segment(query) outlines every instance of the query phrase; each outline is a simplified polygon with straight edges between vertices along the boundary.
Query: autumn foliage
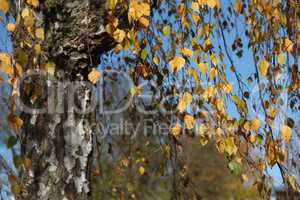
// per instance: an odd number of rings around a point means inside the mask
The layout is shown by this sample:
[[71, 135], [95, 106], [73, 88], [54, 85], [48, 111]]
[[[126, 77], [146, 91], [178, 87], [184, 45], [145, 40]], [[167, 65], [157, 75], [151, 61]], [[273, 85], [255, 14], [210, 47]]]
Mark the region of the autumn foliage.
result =
[[[125, 199], [135, 199], [139, 195], [137, 183], [146, 183], [156, 191], [155, 183], [161, 183], [159, 179], [165, 175], [171, 186], [166, 187], [170, 194], [165, 198], [184, 199], [190, 195], [194, 199], [201, 199], [190, 179], [191, 174], [189, 164], [196, 164], [185, 159], [187, 137], [196, 141], [200, 147], [211, 143], [225, 159], [228, 169], [247, 183], [252, 179], [251, 186], [266, 199], [271, 193], [272, 187], [268, 171], [272, 168], [278, 168], [286, 189], [292, 194], [300, 192], [299, 149], [294, 150], [293, 145], [299, 145], [300, 74], [299, 69], [299, 3], [295, 0], [238, 0], [232, 1], [210, 0], [186, 0], [178, 1], [156, 0], [109, 0], [105, 2], [106, 20], [103, 29], [107, 37], [113, 40], [113, 49], [98, 55], [88, 52], [86, 60], [93, 60], [95, 56], [100, 56], [100, 66], [90, 66], [76, 68], [82, 75], [81, 81], [87, 81], [96, 86], [102, 78], [108, 76], [105, 71], [112, 69], [128, 73], [133, 83], [127, 94], [128, 98], [139, 99], [150, 92], [153, 97], [149, 104], [143, 104], [145, 111], [151, 110], [150, 118], [155, 119], [155, 123], [168, 125], [168, 133], [162, 136], [152, 135], [137, 137], [131, 140], [129, 136], [118, 136], [106, 145], [109, 150], [105, 153], [118, 152], [116, 162], [111, 165], [109, 156], [102, 157], [92, 171], [93, 177], [101, 177], [96, 182], [105, 177], [111, 187], [112, 198]], [[15, 43], [15, 52], [11, 55], [5, 52], [0, 52], [1, 68], [7, 78], [2, 79], [10, 85], [12, 97], [22, 96], [17, 89], [18, 78], [33, 71], [43, 71], [57, 78], [61, 68], [55, 57], [50, 55], [49, 31], [42, 21], [38, 18], [38, 14], [45, 4], [38, 0], [27, 0], [17, 11], [13, 1], [1, 0], [0, 9], [7, 18], [13, 10], [15, 21], [1, 20]], [[15, 133], [12, 137], [19, 138], [24, 122], [12, 98], [10, 104], [10, 112], [7, 118], [10, 129]], [[134, 105], [127, 112], [126, 119], [136, 124], [147, 117], [137, 111]], [[26, 188], [17, 178], [11, 178], [12, 192], [20, 199]], [[28, 170], [32, 167], [31, 159], [18, 154], [15, 158], [17, 168]], [[29, 100], [37, 103], [42, 92], [33, 89]], [[105, 101], [105, 105], [113, 105], [114, 98]], [[103, 196], [108, 196], [107, 191], [101, 190]], [[109, 166], [113, 166], [115, 171], [109, 171]], [[97, 118], [98, 122], [103, 122], [104, 118]], [[146, 83], [151, 86], [147, 87], [140, 86]], [[112, 75], [111, 80], [116, 81], [116, 77]], [[114, 179], [114, 174], [121, 179]], [[94, 1], [89, 1], [92, 7]], [[105, 171], [110, 174], [100, 174]], [[90, 43], [94, 44], [91, 38]]]

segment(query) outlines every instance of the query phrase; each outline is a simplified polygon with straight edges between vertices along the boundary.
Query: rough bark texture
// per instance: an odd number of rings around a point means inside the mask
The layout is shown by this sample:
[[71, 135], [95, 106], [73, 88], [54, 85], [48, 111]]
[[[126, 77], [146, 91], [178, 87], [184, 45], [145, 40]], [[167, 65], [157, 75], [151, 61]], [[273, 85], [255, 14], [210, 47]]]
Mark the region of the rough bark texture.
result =
[[[37, 65], [50, 61], [56, 63], [55, 74], [55, 79], [72, 83], [62, 85], [55, 81], [50, 83], [42, 77], [30, 77], [30, 82], [22, 84], [21, 96], [24, 103], [31, 107], [40, 107], [45, 104], [63, 108], [63, 112], [52, 112], [44, 114], [22, 113], [24, 124], [21, 136], [21, 149], [22, 157], [30, 159], [32, 163], [31, 169], [23, 169], [20, 176], [28, 194], [21, 197], [22, 199], [39, 200], [84, 200], [92, 198], [89, 183], [92, 159], [94, 134], [91, 126], [95, 121], [95, 111], [85, 114], [80, 114], [76, 112], [75, 106], [70, 106], [68, 102], [74, 97], [77, 107], [84, 112], [90, 104], [90, 88], [84, 83], [90, 70], [98, 65], [100, 54], [112, 48], [114, 44], [113, 39], [104, 31], [106, 11], [106, 0], [41, 0], [37, 12], [37, 24], [45, 28], [44, 54], [38, 59], [37, 64], [27, 62], [25, 68], [38, 70]], [[14, 37], [15, 54], [22, 52], [29, 54], [20, 44], [20, 40], [26, 39], [25, 32], [19, 31]], [[49, 102], [46, 90], [50, 88], [55, 88], [52, 93], [55, 101]], [[78, 84], [75, 95], [72, 95], [72, 87], [77, 80]], [[25, 4], [21, 3], [15, 5], [15, 12], [19, 11]], [[32, 94], [38, 92], [38, 100], [32, 103]]]

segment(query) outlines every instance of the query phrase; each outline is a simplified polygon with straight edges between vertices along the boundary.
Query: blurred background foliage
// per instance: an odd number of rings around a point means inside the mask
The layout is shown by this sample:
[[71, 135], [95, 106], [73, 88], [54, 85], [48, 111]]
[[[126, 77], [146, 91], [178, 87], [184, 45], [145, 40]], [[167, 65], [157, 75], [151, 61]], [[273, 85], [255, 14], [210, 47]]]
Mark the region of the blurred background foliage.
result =
[[[105, 154], [103, 156], [99, 170], [94, 172], [93, 187], [93, 199], [143, 199], [147, 200], [154, 199], [161, 200], [170, 199], [176, 191], [172, 191], [173, 180], [163, 169], [164, 163], [160, 162], [165, 159], [158, 158], [162, 155], [156, 153], [159, 146], [151, 144], [146, 139], [137, 145], [128, 145], [128, 140], [121, 141], [123, 147], [130, 147], [119, 154], [127, 154], [127, 159], [121, 158], [116, 162], [109, 162], [114, 160], [113, 156], [108, 160]], [[253, 200], [260, 199], [258, 192], [254, 187], [247, 186], [247, 181], [243, 183], [241, 179], [230, 171], [223, 156], [219, 154], [212, 141], [204, 146], [199, 145], [199, 139], [191, 138], [184, 138], [182, 141], [182, 158], [186, 159], [184, 165], [178, 164], [177, 170], [180, 170], [180, 177], [182, 185], [176, 187], [181, 193], [180, 199], [225, 200], [244, 200], [249, 199]], [[139, 157], [131, 157], [133, 152], [139, 152], [134, 156], [139, 155]], [[141, 167], [144, 168], [145, 172], [141, 171]], [[141, 149], [142, 145], [147, 148]]]

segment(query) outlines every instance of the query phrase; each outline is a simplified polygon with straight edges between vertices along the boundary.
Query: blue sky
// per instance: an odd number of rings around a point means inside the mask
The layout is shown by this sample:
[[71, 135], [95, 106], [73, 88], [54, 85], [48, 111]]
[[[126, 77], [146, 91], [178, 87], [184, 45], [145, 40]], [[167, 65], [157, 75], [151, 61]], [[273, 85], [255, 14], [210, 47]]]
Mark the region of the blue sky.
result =
[[[229, 53], [232, 57], [235, 66], [237, 71], [241, 74], [243, 80], [246, 82], [247, 78], [255, 72], [255, 68], [254, 61], [252, 55], [251, 49], [247, 49], [248, 40], [244, 33], [245, 29], [243, 26], [244, 22], [241, 16], [237, 21], [237, 26], [236, 30], [229, 33], [225, 32], [225, 37], [227, 42]], [[236, 38], [236, 37], [240, 37], [244, 45], [243, 50], [243, 54], [242, 58], [238, 58], [235, 53], [231, 51], [231, 45]], [[270, 173], [274, 180], [275, 186], [279, 186], [282, 185], [282, 180], [280, 172], [278, 166], [274, 165], [272, 169], [269, 167], [267, 171]], [[238, 90], [236, 77], [234, 75], [230, 70], [231, 64], [225, 54], [225, 63], [227, 67], [227, 75], [228, 81], [232, 83], [236, 91]], [[229, 104], [227, 108], [232, 117], [240, 118], [239, 117], [238, 113], [234, 104]], [[263, 115], [262, 110], [255, 111], [250, 109], [253, 107], [249, 105], [251, 119], [255, 116], [259, 115], [262, 122], [265, 121]], [[173, 25], [173, 31], [180, 29], [172, 16], [161, 16], [169, 21], [167, 23]], [[170, 38], [162, 36], [163, 40], [163, 47], [164, 51], [168, 51], [170, 48]], [[251, 98], [255, 101], [259, 102], [258, 97], [258, 92], [253, 92], [255, 93], [251, 93]], [[223, 47], [223, 43], [220, 38], [215, 37], [213, 43], [218, 44], [218, 43]], [[230, 1], [222, 0], [222, 7], [227, 8]], [[250, 93], [252, 88], [255, 84], [253, 86], [249, 85]], [[105, 64], [99, 68], [102, 69], [105, 67]], [[160, 34], [155, 31], [153, 32], [158, 35]], [[154, 18], [158, 18], [156, 15]], [[116, 62], [117, 65], [117, 59]]]

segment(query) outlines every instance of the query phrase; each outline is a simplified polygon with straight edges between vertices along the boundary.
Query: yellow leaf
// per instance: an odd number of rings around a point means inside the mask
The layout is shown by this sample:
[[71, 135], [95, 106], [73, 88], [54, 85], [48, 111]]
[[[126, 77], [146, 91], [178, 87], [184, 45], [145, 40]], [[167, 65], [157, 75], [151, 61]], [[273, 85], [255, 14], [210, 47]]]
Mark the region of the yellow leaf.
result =
[[124, 47], [125, 51], [129, 51], [129, 50], [131, 47], [131, 41], [130, 40], [126, 38], [125, 41], [125, 43]]
[[182, 68], [185, 64], [185, 59], [181, 57], [175, 57], [174, 59], [169, 62], [169, 66], [170, 65], [173, 72], [175, 73]]
[[8, 0], [1, 0], [0, 6], [0, 10], [5, 14], [8, 12], [9, 8], [9, 4]]
[[260, 63], [260, 70], [263, 77], [265, 77], [266, 76], [268, 71], [269, 65], [268, 61], [267, 61], [264, 59], [262, 59]]
[[142, 165], [141, 167], [140, 165], [139, 170], [140, 175], [144, 175], [145, 173], [145, 169]]
[[204, 92], [202, 96], [205, 101], [209, 98], [214, 97], [217, 91], [215, 87], [211, 86], [209, 86]]
[[254, 131], [258, 131], [260, 127], [260, 120], [258, 118], [254, 117], [254, 119], [252, 121], [252, 128]]
[[279, 69], [275, 69], [274, 73], [275, 81], [278, 81], [281, 77], [282, 75], [282, 71]]
[[14, 75], [14, 71], [12, 66], [11, 59], [10, 55], [5, 53], [0, 53], [1, 68], [3, 72], [5, 72], [8, 76], [13, 77]]
[[233, 91], [233, 86], [229, 83], [225, 84], [224, 84], [223, 88], [226, 93], [232, 93]]
[[32, 32], [32, 28], [34, 24], [34, 16], [32, 12], [32, 11], [27, 8], [24, 8], [22, 11], [21, 15], [24, 20], [24, 25], [28, 28], [30, 28], [29, 31]]
[[153, 58], [153, 63], [157, 65], [159, 65], [160, 62], [159, 57], [155, 56]]
[[181, 125], [178, 123], [176, 123], [175, 126], [174, 125], [171, 129], [171, 134], [176, 137], [178, 137], [180, 135], [181, 131]]
[[217, 76], [218, 72], [217, 68], [213, 67], [210, 72], [210, 74], [209, 79], [212, 80]]
[[224, 102], [223, 99], [216, 99], [215, 104], [216, 108], [223, 113], [225, 112], [224, 106]]
[[88, 78], [93, 84], [97, 84], [96, 83], [100, 78], [101, 75], [100, 72], [93, 68], [91, 72], [89, 73]]
[[109, 9], [113, 10], [115, 8], [118, 1], [119, 0], [108, 0], [108, 5]]
[[113, 38], [117, 41], [115, 42], [121, 43], [124, 39], [126, 35], [125, 31], [121, 30], [122, 29], [117, 29], [113, 34]]
[[169, 36], [169, 35], [171, 31], [171, 26], [169, 25], [165, 26], [163, 28], [163, 33], [165, 36]]
[[128, 13], [128, 18], [130, 23], [132, 20], [137, 20], [138, 18], [138, 12], [137, 14], [138, 7], [139, 5], [137, 0], [134, 0], [130, 1], [130, 3]]
[[230, 155], [232, 155], [236, 154], [238, 149], [237, 148], [237, 147], [234, 142], [234, 138], [232, 137], [230, 137], [226, 139], [225, 142], [224, 148], [225, 152], [226, 152]]
[[35, 32], [35, 36], [39, 39], [44, 40], [45, 38], [45, 33], [43, 28], [37, 28]]
[[218, 9], [220, 7], [220, 3], [219, 0], [205, 0], [206, 5], [211, 8], [217, 7]]
[[197, 34], [198, 38], [202, 38], [203, 36], [203, 29], [201, 27], [199, 30], [198, 28]]
[[282, 148], [282, 150], [281, 148], [277, 154], [277, 158], [278, 156], [277, 161], [282, 164], [283, 164], [287, 162], [288, 158], [288, 153], [287, 149]]
[[193, 56], [193, 51], [187, 48], [183, 48], [182, 47], [181, 52], [184, 56], [191, 57]]
[[286, 179], [287, 179], [287, 181], [292, 188], [292, 189], [298, 193], [300, 193], [300, 188], [299, 184], [298, 184], [296, 179], [294, 179], [296, 178], [290, 175], [288, 175]]
[[188, 114], [184, 116], [184, 121], [187, 128], [188, 129], [192, 129], [194, 127], [195, 121], [194, 117], [190, 115], [188, 115]]
[[277, 59], [278, 63], [278, 64], [282, 65], [285, 64], [287, 58], [285, 53], [280, 53], [282, 54], [279, 54]]
[[24, 18], [29, 17], [30, 13], [29, 9], [28, 8], [24, 8], [22, 11], [21, 15], [23, 19]]
[[249, 137], [250, 144], [251, 142], [253, 144], [256, 140], [256, 136], [251, 134]]
[[208, 92], [208, 96], [211, 97], [212, 97], [216, 94], [217, 90], [215, 87], [211, 86], [210, 85], [207, 89]]
[[[241, 110], [246, 114], [248, 114], [248, 110], [247, 103], [242, 99], [238, 99], [234, 100], [237, 105], [239, 110]], [[234, 98], [237, 96], [232, 97]]]
[[139, 7], [141, 13], [145, 16], [150, 16], [150, 7], [149, 3], [141, 3]]
[[191, 94], [187, 92], [185, 92], [179, 101], [179, 102], [177, 107], [180, 112], [183, 112], [190, 103], [192, 102], [193, 98]]
[[138, 96], [141, 96], [143, 91], [143, 87], [139, 86], [137, 87], [136, 88], [136, 92]]
[[115, 17], [115, 18], [112, 19], [112, 22], [111, 22], [114, 28], [118, 28], [117, 27], [119, 24], [119, 19]]
[[241, 0], [236, 0], [235, 3], [235, 10], [236, 14], [240, 14], [242, 10], [242, 5]]
[[273, 166], [276, 162], [276, 148], [274, 144], [273, 140], [270, 140], [267, 145], [266, 153], [267, 157], [267, 161], [270, 166]]
[[219, 153], [223, 154], [225, 150], [225, 144], [223, 140], [219, 139], [216, 141], [216, 146]]
[[204, 47], [204, 51], [206, 52], [212, 48], [213, 46], [213, 45], [210, 38], [208, 38], [205, 40]]
[[14, 75], [14, 71], [12, 67], [13, 66], [5, 65], [1, 67], [3, 68], [2, 69], [9, 77], [13, 77]]
[[251, 125], [249, 121], [245, 121], [247, 122], [244, 124], [244, 128], [248, 133], [251, 129]]
[[0, 60], [3, 66], [4, 65], [11, 65], [11, 58], [9, 54], [5, 53], [0, 53]]
[[121, 52], [122, 48], [123, 48], [121, 44], [117, 44], [115, 47], [115, 49], [114, 49], [116, 54], [119, 54]]
[[204, 124], [203, 123], [201, 124], [199, 126], [199, 123], [196, 127], [197, 132], [196, 133], [201, 136], [202, 136], [206, 135], [208, 131], [208, 127]]
[[14, 31], [16, 26], [14, 26], [16, 25], [12, 23], [8, 23], [6, 26], [6, 30], [9, 32], [13, 32]]
[[200, 81], [199, 80], [197, 71], [193, 68], [188, 68], [188, 74], [192, 76], [193, 76], [195, 83], [195, 91], [199, 91], [198, 90], [200, 86]]
[[202, 136], [200, 136], [200, 143], [203, 147], [204, 146], [208, 143], [210, 138], [206, 135]]
[[56, 66], [54, 62], [47, 62], [44, 67], [47, 72], [51, 75], [53, 76], [55, 72], [55, 66]]
[[199, 11], [199, 6], [198, 2], [192, 2], [191, 8], [195, 11]]
[[143, 17], [142, 16], [139, 20], [140, 24], [141, 24], [145, 27], [148, 27], [149, 25], [149, 20], [147, 18]]
[[13, 114], [9, 114], [7, 118], [9, 126], [9, 127], [17, 133], [19, 133], [20, 130], [23, 125], [23, 121], [20, 117], [12, 115]]
[[207, 73], [208, 71], [208, 64], [203, 62], [202, 62], [198, 64], [198, 67], [201, 73]]
[[27, 3], [30, 5], [34, 6], [36, 9], [39, 5], [39, 0], [27, 0]]
[[196, 24], [200, 21], [201, 17], [200, 19], [199, 15], [194, 15], [193, 13], [192, 18], [193, 20]]
[[141, 3], [137, 0], [133, 0], [130, 2], [128, 14], [128, 18], [130, 22], [133, 20], [139, 20], [140, 17], [145, 16], [147, 16], [146, 17], [150, 15], [150, 5], [147, 3]]
[[213, 53], [211, 56], [211, 59], [212, 63], [216, 66], [218, 63], [218, 59], [217, 55]]
[[287, 52], [291, 52], [293, 49], [293, 43], [287, 36], [284, 40], [284, 47]]
[[16, 63], [16, 70], [19, 76], [21, 76], [23, 72], [23, 70], [22, 66], [18, 63]]
[[40, 44], [35, 44], [34, 47], [35, 52], [38, 56], [39, 55], [43, 52], [42, 51]]
[[247, 182], [249, 179], [248, 175], [246, 174], [242, 174], [241, 179], [242, 177], [243, 182]]
[[21, 188], [22, 187], [18, 184], [17, 183], [17, 182], [13, 182], [15, 183], [12, 183], [10, 189], [14, 196], [15, 196], [19, 198], [21, 195], [21, 191], [22, 193]]
[[285, 125], [281, 128], [281, 134], [285, 142], [288, 143], [290, 142], [292, 135], [292, 130], [289, 126]]

